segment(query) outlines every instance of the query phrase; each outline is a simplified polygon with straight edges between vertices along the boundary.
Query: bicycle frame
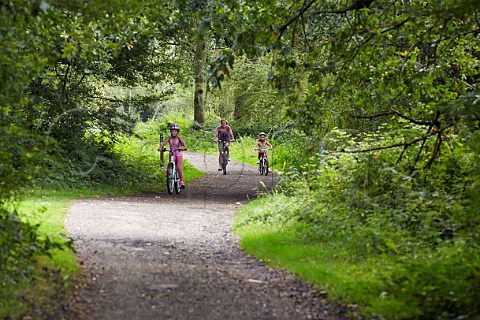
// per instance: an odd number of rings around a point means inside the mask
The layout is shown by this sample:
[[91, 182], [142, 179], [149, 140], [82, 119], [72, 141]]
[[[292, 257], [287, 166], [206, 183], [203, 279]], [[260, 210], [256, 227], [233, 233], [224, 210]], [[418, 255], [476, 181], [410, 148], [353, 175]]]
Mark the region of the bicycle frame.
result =
[[[169, 153], [170, 158], [169, 162], [167, 166], [167, 190], [169, 194], [173, 194], [175, 190], [175, 193], [179, 194], [181, 189], [180, 183], [180, 179], [178, 175], [178, 173], [175, 156], [174, 155], [175, 150], [170, 150]], [[164, 149], [163, 151], [168, 151]]]
[[173, 164], [173, 173], [176, 173], [177, 172], [176, 161], [175, 157], [171, 151], [169, 151], [170, 159], [169, 163], [172, 164]]
[[267, 160], [268, 158], [267, 149], [265, 148], [263, 148], [258, 150], [263, 151], [263, 154], [261, 154], [260, 159], [266, 158]]
[[260, 155], [259, 162], [259, 168], [258, 166], [259, 174], [262, 175], [268, 175], [269, 171], [269, 163], [267, 151], [267, 148], [254, 148], [257, 150], [262, 151], [264, 152]]
[[225, 144], [228, 142], [224, 140], [218, 140], [218, 144], [221, 145], [222, 162], [221, 164], [222, 170], [224, 175], [226, 175], [226, 168], [228, 164], [229, 153], [229, 149], [227, 148], [225, 148]]

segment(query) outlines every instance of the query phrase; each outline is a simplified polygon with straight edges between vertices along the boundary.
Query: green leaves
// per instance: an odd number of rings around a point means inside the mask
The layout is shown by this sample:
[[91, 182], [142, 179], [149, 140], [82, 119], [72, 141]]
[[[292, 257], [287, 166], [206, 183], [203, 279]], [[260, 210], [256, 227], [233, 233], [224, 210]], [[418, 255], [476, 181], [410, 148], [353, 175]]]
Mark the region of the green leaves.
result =
[[[252, 57], [262, 56], [267, 52], [273, 52], [272, 69], [268, 78], [277, 88], [287, 91], [291, 96], [288, 115], [309, 135], [326, 133], [329, 127], [338, 126], [351, 130], [374, 130], [383, 123], [388, 123], [393, 130], [413, 124], [423, 124], [426, 133], [430, 127], [443, 128], [466, 121], [477, 114], [454, 115], [446, 110], [457, 107], [464, 102], [460, 96], [469, 92], [477, 92], [479, 64], [477, 56], [479, 44], [475, 22], [478, 10], [471, 10], [474, 6], [472, 1], [438, 3], [434, 1], [412, 2], [395, 2], [388, 6], [373, 1], [368, 7], [334, 7], [333, 3], [312, 3], [305, 5], [298, 3], [259, 3], [255, 1], [231, 6], [241, 18], [231, 20], [232, 26], [225, 30], [235, 41], [233, 49], [237, 55]], [[437, 149], [425, 150], [419, 141], [410, 146], [426, 157], [438, 157]], [[439, 146], [446, 140], [445, 131], [439, 134]], [[391, 109], [397, 110], [389, 117], [384, 117]], [[252, 7], [256, 8], [259, 14], [253, 14]]]
[[38, 225], [32, 225], [22, 222], [17, 212], [7, 212], [3, 207], [0, 211], [0, 283], [3, 287], [19, 285], [33, 278], [33, 264], [38, 256], [48, 254], [48, 251], [52, 245], [61, 246], [48, 240], [43, 240], [39, 239], [38, 231]]
[[[288, 93], [285, 103], [286, 115], [292, 125], [303, 132], [289, 139], [295, 162], [281, 179], [278, 200], [285, 206], [252, 214], [243, 224], [279, 221], [297, 230], [298, 237], [316, 240], [343, 253], [351, 259], [387, 256], [399, 262], [392, 278], [384, 281], [392, 285], [384, 293], [385, 304], [381, 314], [402, 318], [457, 318], [479, 313], [473, 301], [478, 299], [480, 291], [468, 281], [479, 277], [475, 263], [462, 263], [470, 252], [473, 261], [478, 261], [479, 236], [478, 201], [480, 136], [479, 92], [478, 87], [480, 41], [478, 27], [479, 10], [478, 1], [427, 1], [368, 2], [368, 9], [355, 0], [351, 8], [340, 2], [237, 2], [225, 1], [237, 16], [222, 8], [219, 13], [229, 15], [225, 33], [233, 40], [229, 56], [266, 57], [273, 59], [267, 78], [279, 91]], [[411, 306], [400, 315], [388, 310], [389, 298]], [[323, 157], [315, 154], [323, 138], [327, 152]]]

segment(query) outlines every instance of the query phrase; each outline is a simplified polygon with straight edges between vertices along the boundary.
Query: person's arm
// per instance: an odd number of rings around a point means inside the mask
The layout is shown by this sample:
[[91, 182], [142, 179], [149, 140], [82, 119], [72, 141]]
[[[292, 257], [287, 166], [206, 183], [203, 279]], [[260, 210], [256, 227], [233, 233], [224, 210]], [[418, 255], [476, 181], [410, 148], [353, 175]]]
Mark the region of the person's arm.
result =
[[235, 140], [232, 129], [231, 128], [230, 126], [229, 128], [229, 133], [232, 141], [234, 141]]
[[215, 143], [217, 140], [218, 132], [218, 128], [217, 127], [214, 134], [214, 138], [213, 139]]
[[267, 146], [268, 144], [270, 148], [273, 148], [272, 144], [271, 144], [267, 141], [266, 140]]
[[259, 146], [259, 141], [257, 140], [253, 148], [255, 149], [256, 148]]
[[166, 144], [168, 143], [169, 139], [167, 139], [163, 141], [162, 142], [160, 145], [158, 150], [161, 151], [162, 151]]
[[178, 137], [180, 141], [181, 145], [183, 145], [183, 147], [186, 151], [187, 147], [187, 146], [183, 138], [179, 137]]

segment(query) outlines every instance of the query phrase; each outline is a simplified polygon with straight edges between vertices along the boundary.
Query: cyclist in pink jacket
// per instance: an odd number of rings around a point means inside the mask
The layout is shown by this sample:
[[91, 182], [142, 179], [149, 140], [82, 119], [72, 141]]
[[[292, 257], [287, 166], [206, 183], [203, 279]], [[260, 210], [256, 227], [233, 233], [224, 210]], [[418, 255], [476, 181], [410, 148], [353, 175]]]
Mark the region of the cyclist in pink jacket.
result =
[[[187, 146], [183, 138], [178, 135], [180, 128], [177, 124], [170, 124], [170, 131], [171, 135], [165, 140], [160, 144], [159, 151], [163, 150], [163, 149], [168, 142], [170, 146], [170, 150], [175, 157], [176, 165], [180, 181], [180, 186], [182, 189], [186, 187], [183, 181], [182, 163], [183, 159], [182, 149], [187, 149]], [[165, 175], [167, 174], [165, 171]]]

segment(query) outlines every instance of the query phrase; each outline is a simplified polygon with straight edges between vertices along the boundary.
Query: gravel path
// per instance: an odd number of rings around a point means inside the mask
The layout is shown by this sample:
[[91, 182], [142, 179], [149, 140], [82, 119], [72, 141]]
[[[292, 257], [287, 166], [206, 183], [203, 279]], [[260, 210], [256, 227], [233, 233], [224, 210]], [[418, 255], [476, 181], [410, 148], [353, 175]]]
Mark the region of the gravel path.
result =
[[260, 190], [271, 187], [273, 182], [271, 176], [265, 177], [257, 175], [256, 168], [232, 161], [229, 166], [227, 176], [217, 172], [217, 157], [187, 152], [184, 157], [207, 175], [190, 183], [180, 195], [168, 195], [162, 186], [160, 192], [133, 197], [124, 197], [75, 200], [66, 219], [66, 228], [75, 241], [77, 256], [83, 268], [83, 280], [80, 284], [65, 319], [129, 319], [345, 319], [344, 315], [336, 307], [328, 306], [318, 292], [305, 283], [294, 279], [286, 272], [274, 270], [244, 253], [239, 249], [236, 236], [229, 232], [236, 211]]

